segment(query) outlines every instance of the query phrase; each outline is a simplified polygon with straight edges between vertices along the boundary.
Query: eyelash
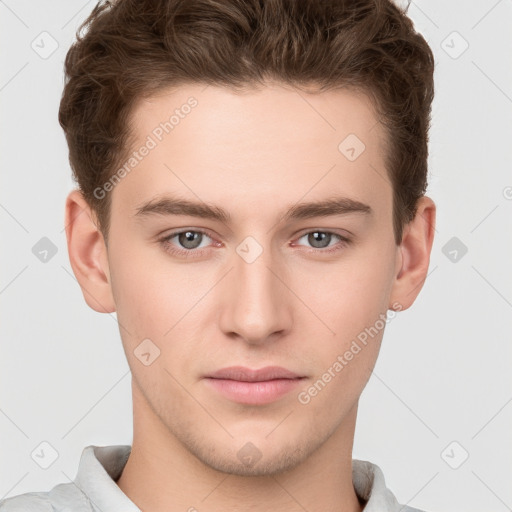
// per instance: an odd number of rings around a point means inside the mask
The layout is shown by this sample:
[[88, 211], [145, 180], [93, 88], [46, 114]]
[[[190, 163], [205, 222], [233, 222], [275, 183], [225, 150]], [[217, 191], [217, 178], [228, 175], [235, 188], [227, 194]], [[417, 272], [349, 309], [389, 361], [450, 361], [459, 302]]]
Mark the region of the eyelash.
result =
[[[185, 232], [199, 233], [213, 239], [206, 231], [198, 229], [183, 229], [185, 230], [176, 231], [160, 239], [159, 241], [166, 251], [173, 255], [188, 258], [200, 257], [205, 249], [177, 249], [170, 241], [175, 237]], [[312, 253], [332, 254], [339, 252], [351, 243], [351, 240], [337, 233], [330, 231], [316, 229], [318, 230], [311, 230], [301, 234], [298, 238], [299, 239], [312, 233], [327, 233], [339, 238], [341, 240], [332, 247], [327, 249], [322, 249], [312, 248], [305, 252]]]

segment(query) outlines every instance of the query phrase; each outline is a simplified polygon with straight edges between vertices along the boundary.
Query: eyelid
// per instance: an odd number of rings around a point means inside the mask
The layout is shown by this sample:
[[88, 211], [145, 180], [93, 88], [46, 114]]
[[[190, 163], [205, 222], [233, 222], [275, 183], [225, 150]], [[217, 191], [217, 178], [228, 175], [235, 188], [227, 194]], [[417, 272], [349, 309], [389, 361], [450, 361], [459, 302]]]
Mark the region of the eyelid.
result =
[[[186, 258], [202, 257], [204, 251], [208, 250], [209, 246], [201, 248], [191, 249], [182, 249], [172, 244], [170, 240], [179, 235], [188, 231], [205, 235], [216, 242], [218, 247], [218, 243], [223, 244], [219, 242], [210, 234], [209, 230], [201, 228], [190, 228], [184, 227], [171, 232], [159, 238], [158, 242], [163, 246], [168, 253]], [[323, 254], [327, 255], [339, 252], [346, 248], [349, 245], [353, 243], [350, 237], [343, 235], [332, 229], [308, 228], [296, 235], [292, 241], [295, 247], [296, 241], [309, 234], [317, 232], [327, 233], [339, 238], [338, 242], [332, 246], [328, 246], [324, 248], [307, 247], [300, 244], [296, 245], [304, 247], [303, 251], [315, 254]]]
[[175, 237], [181, 234], [189, 231], [202, 234], [215, 241], [215, 237], [207, 230], [202, 228], [181, 228], [166, 234], [158, 238], [157, 242], [165, 248], [168, 253], [180, 256], [187, 257], [201, 256], [203, 252], [209, 248], [205, 247], [202, 248], [189, 250], [180, 248], [171, 243], [171, 240]]
[[165, 235], [158, 235], [159, 239], [164, 239], [171, 238], [177, 235], [190, 231], [196, 233], [200, 233], [206, 235], [210, 238], [214, 239], [216, 238], [211, 231], [205, 228], [191, 227], [185, 227], [183, 228], [178, 228], [174, 230], [168, 231], [164, 231]]
[[340, 231], [335, 228], [309, 228], [299, 231], [297, 235], [295, 235], [295, 239], [300, 238], [307, 234], [318, 232], [333, 234], [348, 240], [352, 234], [345, 230]]
[[[333, 234], [347, 241], [351, 240], [350, 239], [348, 233], [345, 235], [336, 231], [331, 228], [319, 229], [321, 228], [309, 228], [302, 231], [298, 231], [300, 232], [294, 236], [294, 240], [299, 239], [306, 235], [311, 233], [318, 232]], [[181, 234], [185, 232], [190, 231], [203, 234], [207, 236], [212, 239], [216, 237], [212, 235], [210, 231], [204, 228], [192, 228], [184, 227], [171, 232], [159, 238], [160, 240], [164, 239], [170, 239], [177, 235]]]
[[[294, 238], [293, 242], [292, 240], [293, 245], [298, 245], [303, 247], [306, 252], [318, 254], [328, 254], [335, 253], [343, 249], [352, 243], [352, 239], [335, 231], [330, 230], [326, 229], [309, 229]], [[340, 239], [338, 242], [331, 246], [328, 246], [324, 248], [317, 248], [304, 246], [300, 244], [296, 244], [297, 241], [305, 236], [316, 232], [327, 233], [336, 237]]]

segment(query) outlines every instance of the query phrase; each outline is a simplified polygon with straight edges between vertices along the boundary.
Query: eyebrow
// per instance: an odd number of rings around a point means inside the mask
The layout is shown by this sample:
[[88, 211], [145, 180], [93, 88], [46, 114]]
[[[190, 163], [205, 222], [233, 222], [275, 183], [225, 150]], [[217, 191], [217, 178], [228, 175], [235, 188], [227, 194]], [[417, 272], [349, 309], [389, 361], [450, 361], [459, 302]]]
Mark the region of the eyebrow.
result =
[[[149, 201], [137, 208], [134, 216], [141, 217], [156, 215], [184, 215], [219, 221], [223, 223], [231, 223], [231, 215], [221, 207], [174, 197], [167, 196], [161, 198], [157, 198]], [[287, 221], [349, 214], [356, 213], [371, 215], [373, 211], [370, 206], [359, 201], [345, 197], [336, 196], [323, 200], [314, 202], [300, 203], [290, 207], [284, 215], [282, 220]]]

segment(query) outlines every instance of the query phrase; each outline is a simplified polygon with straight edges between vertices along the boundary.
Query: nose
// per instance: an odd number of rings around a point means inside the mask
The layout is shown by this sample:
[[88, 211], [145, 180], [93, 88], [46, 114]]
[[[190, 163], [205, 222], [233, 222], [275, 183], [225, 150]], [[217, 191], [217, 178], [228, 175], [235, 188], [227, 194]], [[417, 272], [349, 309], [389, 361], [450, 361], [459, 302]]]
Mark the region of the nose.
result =
[[229, 273], [223, 285], [220, 296], [220, 327], [227, 336], [240, 339], [251, 345], [263, 344], [274, 341], [280, 336], [284, 336], [290, 331], [292, 320], [291, 302], [293, 295], [287, 286], [288, 277], [285, 266], [273, 259], [270, 250], [265, 250], [253, 261], [245, 259], [236, 252], [233, 257], [233, 268]]

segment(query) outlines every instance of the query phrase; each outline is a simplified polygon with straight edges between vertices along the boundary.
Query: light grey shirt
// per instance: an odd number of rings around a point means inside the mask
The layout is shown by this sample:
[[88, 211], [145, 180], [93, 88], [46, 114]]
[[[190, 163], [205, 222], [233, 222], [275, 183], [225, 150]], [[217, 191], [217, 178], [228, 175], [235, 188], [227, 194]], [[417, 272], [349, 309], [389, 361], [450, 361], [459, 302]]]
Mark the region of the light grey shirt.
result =
[[[123, 492], [116, 483], [122, 472], [131, 450], [131, 445], [96, 446], [92, 445], [85, 448], [82, 453], [76, 478], [73, 482], [59, 484], [45, 492], [30, 492], [0, 500], [0, 512], [142, 512]], [[352, 463], [354, 488], [357, 495], [366, 502], [363, 512], [425, 512], [418, 509], [400, 505], [386, 485], [382, 470], [376, 465], [368, 461], [353, 459]]]

